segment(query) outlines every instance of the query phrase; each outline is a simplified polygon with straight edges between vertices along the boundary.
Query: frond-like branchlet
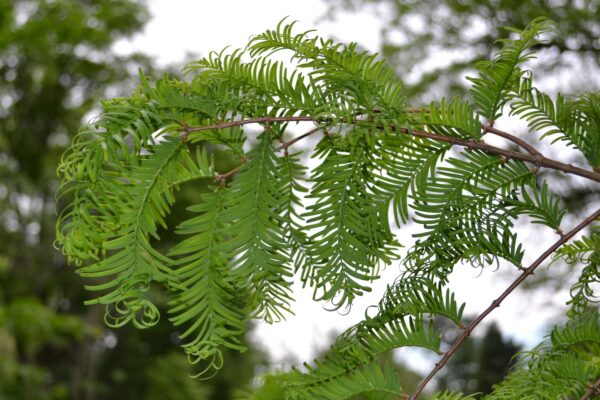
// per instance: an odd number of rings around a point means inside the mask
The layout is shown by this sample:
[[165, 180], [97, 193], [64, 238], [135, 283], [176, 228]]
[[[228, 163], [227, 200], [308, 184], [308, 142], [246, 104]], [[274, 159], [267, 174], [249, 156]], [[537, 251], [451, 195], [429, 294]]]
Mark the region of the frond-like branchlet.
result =
[[584, 236], [580, 239], [565, 245], [555, 253], [554, 259], [563, 259], [568, 263], [578, 265], [583, 265], [580, 276], [571, 288], [571, 298], [568, 303], [571, 307], [568, 315], [575, 316], [582, 314], [591, 306], [600, 302], [600, 294], [597, 293], [597, 288], [600, 283], [600, 233], [594, 232], [588, 236]]
[[428, 270], [441, 277], [445, 276], [458, 261], [467, 260], [480, 265], [490, 264], [499, 258], [503, 258], [520, 267], [523, 251], [512, 230], [515, 215], [511, 212], [506, 199], [510, 198], [520, 186], [532, 182], [532, 175], [522, 162], [509, 161], [477, 151], [466, 151], [461, 159], [455, 158], [447, 160], [448, 166], [439, 167], [434, 178], [424, 183], [414, 194], [416, 214], [415, 220], [424, 225], [425, 231], [416, 235], [419, 239], [406, 260], [406, 264], [413, 270]]
[[581, 398], [585, 392], [600, 376], [600, 366], [597, 361], [600, 354], [600, 324], [597, 312], [595, 312], [571, 321], [563, 328], [555, 328], [550, 337], [532, 350], [522, 354], [521, 358], [506, 380], [494, 387], [494, 392], [484, 398], [490, 400], [524, 398], [549, 399], [570, 398]]
[[357, 395], [374, 392], [382, 394], [386, 394], [398, 397], [404, 394], [399, 376], [392, 366], [388, 363], [383, 366], [374, 361], [352, 370], [346, 374], [342, 374], [313, 386], [309, 385], [301, 389], [297, 388], [286, 391], [286, 399], [293, 400], [307, 400], [311, 399], [332, 400], [343, 400], [352, 398]]
[[418, 127], [430, 132], [442, 135], [458, 137], [468, 139], [479, 139], [482, 135], [481, 124], [479, 118], [469, 103], [458, 98], [454, 98], [449, 101], [443, 97], [440, 104], [431, 103], [429, 109], [423, 109], [419, 115], [411, 115], [410, 121], [413, 126]]
[[[387, 203], [377, 200], [370, 187], [374, 181], [372, 173], [370, 154], [373, 150], [366, 130], [356, 130], [346, 136], [341, 138], [324, 150], [324, 161], [315, 169], [312, 179], [314, 185], [308, 197], [315, 202], [309, 206], [304, 217], [307, 223], [306, 230], [313, 231], [310, 235], [309, 253], [314, 261], [315, 294], [317, 298], [332, 301], [337, 308], [351, 303], [355, 297], [370, 289], [366, 283], [376, 279], [379, 263], [389, 263], [395, 256], [393, 251], [395, 243], [389, 227], [387, 215]], [[323, 143], [329, 143], [329, 139], [325, 138]]]
[[[349, 329], [340, 336], [323, 360], [315, 361], [313, 366], [305, 363], [306, 373], [297, 371], [286, 384], [290, 392], [300, 398], [319, 398], [330, 399], [347, 398], [343, 387], [352, 388], [353, 392], [359, 393], [363, 391], [371, 390], [368, 384], [359, 379], [366, 369], [373, 369], [373, 360], [376, 356], [395, 348], [414, 345], [440, 354], [441, 336], [431, 322], [425, 323], [425, 316], [443, 316], [462, 327], [461, 317], [464, 305], [458, 306], [452, 293], [448, 290], [444, 291], [441, 284], [434, 284], [422, 278], [411, 278], [403, 280], [399, 280], [394, 286], [389, 287], [378, 307], [378, 313], [372, 317], [367, 315], [364, 321]], [[351, 380], [356, 380], [356, 385], [349, 385]], [[396, 391], [401, 387], [397, 384]]]
[[521, 69], [520, 65], [534, 57], [532, 48], [540, 43], [539, 36], [552, 30], [553, 26], [547, 19], [539, 18], [530, 23], [523, 31], [513, 30], [520, 35], [517, 40], [504, 39], [499, 41], [503, 46], [491, 61], [480, 61], [476, 66], [480, 77], [467, 77], [473, 84], [470, 90], [480, 114], [491, 121], [495, 121], [502, 115], [503, 107], [511, 98], [511, 93], [518, 84], [525, 72]]
[[407, 274], [399, 279], [391, 286], [389, 286], [384, 296], [379, 305], [379, 311], [378, 318], [384, 318], [393, 319], [400, 315], [417, 315], [442, 316], [450, 320], [459, 327], [462, 327], [462, 315], [464, 310], [465, 304], [459, 306], [455, 299], [455, 295], [448, 289], [444, 290], [443, 283], [437, 283], [423, 277], [417, 276], [412, 276]]
[[[115, 184], [114, 191], [102, 193], [100, 199], [106, 203], [102, 206], [118, 210], [118, 220], [114, 231], [106, 233], [102, 241], [102, 249], [108, 256], [90, 265], [81, 266], [78, 271], [82, 277], [100, 279], [102, 283], [97, 283], [87, 286], [89, 290], [108, 292], [87, 303], [108, 304], [106, 319], [110, 325], [121, 326], [131, 320], [140, 327], [146, 327], [156, 323], [158, 316], [158, 309], [146, 298], [145, 293], [152, 282], [170, 282], [170, 270], [171, 260], [153, 248], [150, 239], [159, 239], [157, 232], [159, 224], [165, 227], [164, 219], [174, 201], [174, 188], [170, 183], [187, 175], [197, 175], [199, 167], [190, 157], [183, 142], [167, 136], [160, 142], [148, 149], [152, 153], [141, 157], [140, 165], [115, 171], [120, 174], [120, 181]], [[210, 167], [204, 171], [204, 176], [211, 176], [213, 172]]]
[[554, 101], [551, 97], [532, 86], [532, 80], [528, 78], [523, 78], [511, 104], [511, 115], [517, 115], [526, 120], [529, 126], [530, 130], [542, 133], [541, 138], [548, 137], [554, 137], [553, 142], [562, 141], [580, 151], [593, 168], [600, 168], [600, 97], [596, 94], [584, 94], [569, 101], [559, 93]]
[[259, 138], [259, 142], [255, 149], [248, 154], [249, 160], [234, 179], [227, 192], [225, 203], [227, 210], [225, 221], [228, 225], [228, 231], [231, 237], [219, 249], [230, 258], [231, 273], [236, 285], [242, 288], [249, 288], [249, 293], [252, 313], [270, 323], [283, 319], [286, 312], [290, 312], [292, 271], [290, 264], [290, 251], [280, 213], [282, 206], [282, 182], [279, 178], [277, 157], [272, 144], [274, 138], [269, 127]]
[[512, 207], [512, 212], [519, 215], [526, 215], [530, 217], [532, 223], [544, 225], [552, 229], [559, 234], [562, 233], [561, 222], [566, 212], [562, 205], [561, 199], [550, 191], [547, 183], [543, 182], [541, 189], [534, 185], [528, 186], [522, 186], [520, 190], [516, 193], [514, 197], [506, 200], [508, 204]]
[[299, 163], [299, 157], [301, 153], [290, 154], [286, 148], [284, 155], [278, 158], [278, 170], [280, 171], [281, 189], [281, 201], [282, 207], [280, 214], [283, 229], [286, 233], [286, 237], [290, 250], [290, 257], [294, 264], [295, 273], [300, 272], [300, 278], [304, 285], [308, 284], [313, 285], [315, 281], [313, 277], [315, 264], [311, 254], [309, 252], [310, 245], [309, 238], [302, 225], [303, 202], [300, 196], [305, 195], [309, 190], [303, 185], [302, 181], [306, 179], [306, 168]]
[[228, 260], [220, 249], [228, 234], [227, 226], [224, 222], [227, 210], [225, 206], [225, 186], [217, 186], [214, 190], [201, 196], [203, 202], [189, 209], [200, 214], [180, 224], [177, 233], [189, 236], [170, 251], [170, 256], [175, 258], [174, 276], [177, 283], [174, 288], [175, 297], [170, 303], [169, 313], [174, 314], [170, 319], [176, 327], [184, 324], [188, 327], [179, 337], [185, 341], [183, 348], [192, 360], [208, 360], [213, 368], [219, 368], [222, 361], [221, 346], [243, 351], [239, 338], [245, 330], [245, 319], [243, 293], [236, 287], [229, 270]]
[[248, 47], [251, 56], [267, 54], [285, 50], [292, 52], [292, 57], [300, 63], [299, 67], [308, 69], [311, 86], [321, 88], [322, 93], [335, 93], [338, 98], [337, 106], [340, 113], [333, 113], [339, 117], [353, 116], [343, 111], [354, 111], [355, 115], [360, 113], [378, 111], [389, 117], [395, 118], [403, 113], [404, 101], [401, 82], [397, 79], [394, 70], [375, 55], [358, 51], [356, 43], [345, 45], [311, 35], [312, 31], [293, 34], [293, 24], [285, 25], [281, 22], [275, 30], [269, 30], [253, 38]]

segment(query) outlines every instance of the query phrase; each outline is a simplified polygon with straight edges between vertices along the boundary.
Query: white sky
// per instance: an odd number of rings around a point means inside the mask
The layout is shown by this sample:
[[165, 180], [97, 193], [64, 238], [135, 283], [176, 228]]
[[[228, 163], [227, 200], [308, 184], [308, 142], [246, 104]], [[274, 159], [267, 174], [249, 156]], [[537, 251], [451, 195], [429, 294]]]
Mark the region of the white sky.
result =
[[131, 41], [121, 41], [115, 46], [118, 52], [142, 51], [155, 56], [158, 63], [163, 65], [181, 61], [187, 53], [206, 55], [209, 51], [219, 51], [228, 45], [234, 48], [245, 46], [249, 38], [268, 29], [274, 29], [279, 21], [286, 17], [298, 21], [300, 29], [312, 29], [318, 26], [320, 34], [342, 36], [347, 41], [356, 41], [371, 49], [377, 48], [379, 43], [379, 22], [373, 15], [347, 16], [342, 23], [319, 24], [319, 18], [327, 9], [321, 0], [290, 1], [282, 0], [255, 0], [251, 1], [233, 0], [204, 1], [200, 0], [150, 0], [149, 4], [153, 18], [147, 25], [143, 33], [137, 36]]
[[[143, 33], [128, 41], [122, 41], [116, 44], [116, 51], [123, 53], [141, 51], [155, 56], [158, 63], [164, 65], [180, 62], [189, 53], [204, 55], [213, 50], [218, 51], [229, 45], [235, 48], [244, 46], [250, 36], [272, 28], [285, 16], [300, 21], [300, 28], [317, 28], [322, 35], [331, 35], [346, 41], [356, 41], [375, 52], [379, 44], [379, 22], [372, 14], [346, 15], [336, 23], [318, 21], [326, 8], [320, 0], [289, 1], [272, 0], [234, 1], [230, 0], [208, 1], [156, 0], [150, 2], [153, 17]], [[314, 356], [315, 351], [325, 348], [331, 337], [333, 331], [340, 331], [361, 320], [367, 306], [378, 302], [387, 284], [391, 283], [397, 274], [397, 268], [391, 267], [384, 272], [381, 280], [375, 284], [374, 292], [357, 302], [348, 316], [324, 310], [324, 304], [312, 302], [310, 292], [298, 290], [299, 299], [294, 308], [296, 314], [283, 323], [272, 325], [258, 323], [255, 339], [267, 349], [274, 362], [283, 364], [307, 360]], [[562, 307], [539, 309], [540, 305], [565, 304], [567, 293], [556, 293], [549, 295], [547, 291], [538, 290], [510, 296], [500, 309], [494, 311], [490, 320], [496, 320], [504, 331], [520, 343], [535, 344], [547, 328], [546, 324], [562, 312]], [[506, 277], [516, 278], [517, 272], [506, 269], [497, 272], [487, 271], [480, 276], [480, 272], [464, 265], [453, 277], [452, 282], [459, 301], [468, 301], [466, 315], [482, 311], [507, 285]], [[536, 249], [541, 249], [555, 239], [550, 232], [538, 230], [524, 232]], [[417, 353], [409, 352], [404, 358], [414, 367], [423, 370], [431, 366], [431, 361], [424, 361]], [[403, 241], [408, 247], [411, 242]], [[402, 237], [409, 235], [403, 232]]]

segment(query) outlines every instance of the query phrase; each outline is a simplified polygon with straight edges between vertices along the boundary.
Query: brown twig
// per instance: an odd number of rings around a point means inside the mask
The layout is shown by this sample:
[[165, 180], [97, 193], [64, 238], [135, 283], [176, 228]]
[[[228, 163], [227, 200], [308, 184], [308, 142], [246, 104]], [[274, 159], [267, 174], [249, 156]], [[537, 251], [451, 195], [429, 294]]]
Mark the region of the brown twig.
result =
[[292, 122], [315, 121], [314, 117], [306, 116], [291, 116], [287, 117], [264, 117], [245, 119], [236, 121], [226, 122], [221, 122], [213, 125], [197, 126], [190, 127], [182, 124], [183, 132], [187, 133], [201, 131], [216, 129], [222, 129], [230, 127], [240, 126], [253, 123], [264, 123], [287, 122]]
[[[281, 144], [276, 150], [287, 150], [288, 147], [292, 145], [298, 141], [303, 139], [315, 133], [319, 132], [322, 128], [315, 128], [301, 135]], [[226, 180], [235, 174], [239, 172], [243, 164], [225, 173], [221, 174], [215, 174], [215, 181], [221, 184], [224, 184]], [[249, 160], [245, 157], [242, 161], [245, 163]]]
[[322, 130], [319, 126], [305, 133], [290, 140], [286, 142], [283, 142], [277, 149], [278, 151], [287, 149], [288, 147], [301, 140]]
[[600, 217], [600, 208], [597, 211], [588, 217], [558, 240], [533, 262], [499, 297], [493, 301], [489, 307], [485, 310], [470, 324], [465, 328], [463, 332], [454, 342], [450, 348], [423, 381], [419, 385], [409, 400], [415, 400], [435, 375], [444, 367], [460, 346], [470, 335], [474, 328], [505, 300], [505, 298], [513, 292], [529, 275], [533, 275], [536, 268], [548, 257], [579, 232]]
[[452, 144], [467, 148], [481, 150], [488, 153], [502, 156], [508, 159], [514, 159], [528, 162], [540, 167], [545, 167], [580, 176], [600, 183], [600, 173], [566, 164], [540, 155], [533, 155], [505, 149], [476, 141], [447, 136], [416, 130], [409, 130], [405, 128], [396, 128], [396, 130], [417, 137], [421, 137]]
[[534, 156], [542, 155], [535, 148], [523, 140], [513, 135], [501, 130], [494, 128], [489, 125], [482, 125], [482, 129], [487, 133], [491, 133], [504, 138], [516, 144], [526, 150], [530, 154]]
[[[405, 128], [396, 127], [395, 131], [418, 137], [426, 138], [472, 149], [476, 149], [484, 151], [488, 153], [502, 156], [508, 159], [515, 159], [531, 163], [538, 167], [543, 167], [553, 169], [583, 177], [600, 183], [600, 173], [588, 170], [547, 158], [540, 154], [533, 155], [505, 149], [494, 146], [481, 142], [436, 134], [418, 130], [409, 130]], [[317, 122], [317, 120], [309, 116], [292, 116], [288, 117], [267, 117], [255, 118], [204, 126], [191, 127], [182, 125], [184, 134], [192, 132], [214, 129], [220, 129], [228, 127], [237, 126], [253, 123], [290, 122], [308, 121]], [[360, 125], [363, 121], [350, 121]], [[380, 125], [379, 129], [384, 128]]]
[[580, 400], [587, 400], [592, 399], [592, 395], [600, 394], [600, 377], [592, 386], [588, 388]]
[[218, 174], [220, 173], [215, 174], [215, 181], [221, 183], [221, 184], [225, 182], [225, 181], [236, 173], [240, 171], [242, 165], [240, 165], [223, 174]]

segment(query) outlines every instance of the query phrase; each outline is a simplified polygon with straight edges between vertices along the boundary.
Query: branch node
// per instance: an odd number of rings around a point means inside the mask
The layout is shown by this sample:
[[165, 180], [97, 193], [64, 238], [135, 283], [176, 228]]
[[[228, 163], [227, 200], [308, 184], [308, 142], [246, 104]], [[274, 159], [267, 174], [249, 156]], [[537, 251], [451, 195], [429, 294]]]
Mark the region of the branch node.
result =
[[187, 143], [191, 127], [186, 123], [186, 121], [181, 120], [183, 121], [179, 121], [180, 127], [181, 125], [183, 134], [182, 132], [181, 138], [182, 142]]
[[262, 125], [264, 130], [267, 131], [271, 131], [272, 129], [271, 123], [271, 119], [265, 119], [265, 121], [260, 125]]
[[214, 180], [217, 183], [221, 186], [225, 186], [226, 184], [226, 179], [224, 175], [224, 174], [215, 173]]

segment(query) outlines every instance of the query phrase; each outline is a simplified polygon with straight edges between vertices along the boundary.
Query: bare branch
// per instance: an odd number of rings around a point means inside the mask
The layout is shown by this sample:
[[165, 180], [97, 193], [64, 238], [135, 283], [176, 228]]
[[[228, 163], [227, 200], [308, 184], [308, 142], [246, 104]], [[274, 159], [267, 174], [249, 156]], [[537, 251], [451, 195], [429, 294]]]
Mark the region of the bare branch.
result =
[[485, 310], [469, 325], [465, 328], [463, 332], [455, 341], [450, 348], [423, 381], [419, 385], [409, 400], [415, 400], [435, 375], [444, 367], [460, 346], [470, 335], [474, 328], [505, 300], [528, 276], [533, 274], [536, 269], [543, 261], [557, 250], [561, 246], [566, 243], [579, 232], [600, 217], [600, 208], [597, 211], [588, 217], [558, 240], [541, 255]]

